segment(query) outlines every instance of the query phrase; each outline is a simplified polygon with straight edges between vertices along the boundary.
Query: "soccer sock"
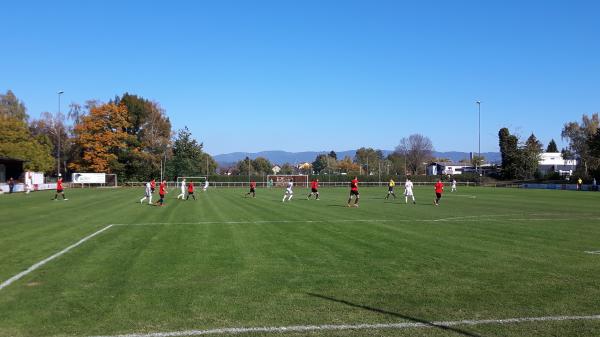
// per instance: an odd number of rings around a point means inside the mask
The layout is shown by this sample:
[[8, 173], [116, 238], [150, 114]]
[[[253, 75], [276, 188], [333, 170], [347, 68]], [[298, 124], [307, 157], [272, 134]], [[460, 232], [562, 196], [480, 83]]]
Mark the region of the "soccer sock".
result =
[[292, 201], [291, 200], [293, 196], [293, 194], [288, 197], [288, 201]]
[[148, 203], [151, 204], [152, 202], [152, 195], [150, 195]]
[[319, 199], [319, 194], [317, 191], [316, 195], [316, 199]]

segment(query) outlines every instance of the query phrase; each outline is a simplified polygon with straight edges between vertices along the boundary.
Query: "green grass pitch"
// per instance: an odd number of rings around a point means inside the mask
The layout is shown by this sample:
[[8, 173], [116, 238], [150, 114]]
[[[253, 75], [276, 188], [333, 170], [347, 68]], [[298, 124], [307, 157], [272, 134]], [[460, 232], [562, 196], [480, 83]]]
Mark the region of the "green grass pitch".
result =
[[[198, 201], [176, 201], [177, 190], [168, 194], [165, 208], [139, 204], [144, 189], [66, 189], [68, 201], [51, 201], [53, 191], [0, 196], [0, 283], [110, 224], [117, 224], [0, 290], [0, 336], [108, 336], [222, 328], [426, 322], [560, 316], [600, 315], [600, 256], [585, 251], [600, 251], [600, 193], [561, 191], [478, 188], [461, 188], [455, 193], [446, 192], [439, 207], [433, 206], [433, 188], [416, 187], [417, 204], [404, 204], [404, 198], [384, 200], [387, 188], [362, 188], [360, 208], [346, 208], [347, 189], [321, 188], [321, 201], [306, 200], [308, 189], [295, 187], [295, 198], [289, 203], [281, 203], [283, 189], [258, 189], [257, 198], [244, 198], [245, 189], [215, 189], [197, 193]], [[573, 320], [398, 329], [376, 328], [269, 333], [252, 331], [241, 335], [327, 336], [600, 336], [600, 319]]]

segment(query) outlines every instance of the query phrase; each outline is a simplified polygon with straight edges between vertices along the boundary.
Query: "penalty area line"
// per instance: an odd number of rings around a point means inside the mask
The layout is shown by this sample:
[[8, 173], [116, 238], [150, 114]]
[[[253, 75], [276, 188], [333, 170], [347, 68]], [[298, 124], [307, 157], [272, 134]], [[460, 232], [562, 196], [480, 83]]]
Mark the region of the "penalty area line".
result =
[[115, 335], [93, 336], [96, 337], [177, 337], [222, 334], [270, 333], [305, 332], [320, 331], [361, 330], [396, 329], [427, 328], [441, 328], [464, 325], [468, 326], [483, 325], [502, 325], [532, 322], [596, 320], [600, 320], [600, 315], [591, 315], [587, 316], [560, 316], [530, 317], [499, 319], [475, 320], [442, 321], [427, 323], [408, 322], [398, 323], [362, 324], [347, 324], [305, 325], [270, 327], [249, 327], [227, 328], [220, 328], [201, 330], [194, 330], [148, 333], [138, 333]]
[[77, 242], [54, 254], [49, 257], [36, 263], [25, 270], [13, 276], [0, 284], [0, 290], [4, 289], [16, 281], [39, 268], [54, 259], [59, 257], [74, 248], [82, 244], [86, 241], [103, 232], [114, 226], [111, 224], [81, 239]]

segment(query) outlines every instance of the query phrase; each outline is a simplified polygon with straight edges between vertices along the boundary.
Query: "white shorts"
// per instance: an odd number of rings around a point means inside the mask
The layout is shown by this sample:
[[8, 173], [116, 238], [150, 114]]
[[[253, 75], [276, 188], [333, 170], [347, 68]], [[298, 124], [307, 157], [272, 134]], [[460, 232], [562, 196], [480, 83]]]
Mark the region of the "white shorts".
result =
[[413, 196], [413, 191], [411, 190], [405, 190], [404, 195], [407, 196]]
[[288, 188], [288, 190], [287, 188], [285, 194], [289, 195], [294, 193], [293, 192], [292, 190]]

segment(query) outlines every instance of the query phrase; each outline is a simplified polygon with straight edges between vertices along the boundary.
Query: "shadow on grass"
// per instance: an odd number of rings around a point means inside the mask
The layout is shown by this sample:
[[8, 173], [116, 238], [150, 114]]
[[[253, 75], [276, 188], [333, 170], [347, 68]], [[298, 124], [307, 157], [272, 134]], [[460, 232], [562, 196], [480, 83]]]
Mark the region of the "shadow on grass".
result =
[[414, 322], [423, 324], [428, 326], [432, 328], [435, 328], [447, 331], [451, 331], [464, 336], [475, 337], [481, 337], [483, 336], [462, 329], [446, 326], [438, 325], [430, 321], [425, 320], [420, 318], [413, 317], [406, 315], [381, 309], [359, 304], [357, 304], [344, 300], [313, 293], [307, 293], [307, 295], [314, 297], [339, 303], [349, 306], [366, 310], [379, 313], [388, 315], [400, 318]]

